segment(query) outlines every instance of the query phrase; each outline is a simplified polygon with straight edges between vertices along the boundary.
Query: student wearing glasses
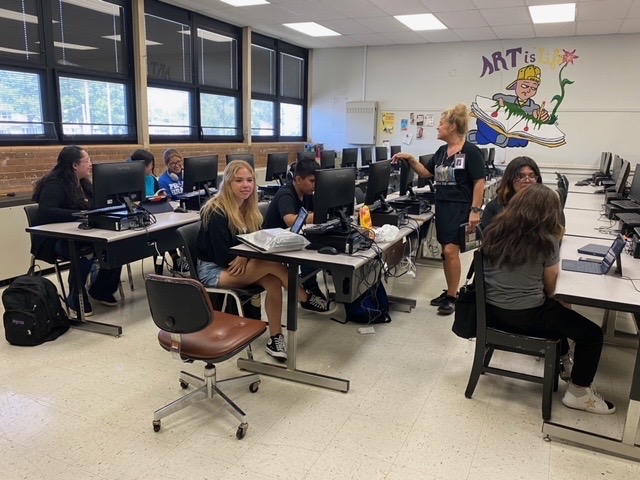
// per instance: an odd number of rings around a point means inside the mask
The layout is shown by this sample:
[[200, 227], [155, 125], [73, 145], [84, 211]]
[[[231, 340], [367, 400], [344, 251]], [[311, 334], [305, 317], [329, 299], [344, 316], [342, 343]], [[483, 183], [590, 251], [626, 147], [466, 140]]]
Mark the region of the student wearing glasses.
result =
[[167, 170], [163, 173], [159, 179], [159, 186], [166, 191], [168, 195], [170, 195], [172, 200], [176, 200], [178, 195], [183, 194], [183, 156], [174, 148], [169, 148], [163, 153], [163, 157]]
[[483, 230], [490, 224], [494, 217], [502, 211], [516, 193], [536, 183], [542, 183], [541, 173], [539, 168], [535, 161], [529, 157], [525, 156], [521, 156], [513, 159], [507, 166], [496, 191], [496, 197], [487, 204], [482, 214], [481, 227]]
[[556, 192], [540, 184], [534, 184], [516, 193], [502, 212], [498, 214], [484, 232], [482, 250], [484, 258], [487, 316], [489, 326], [510, 332], [544, 338], [569, 338], [575, 342], [574, 362], [567, 388], [562, 400], [566, 407], [599, 414], [610, 414], [615, 412], [615, 406], [604, 398], [591, 386], [597, 370], [603, 344], [603, 334], [600, 327], [583, 316], [554, 299], [555, 288], [559, 272], [559, 244], [565, 231], [560, 222], [560, 200]]

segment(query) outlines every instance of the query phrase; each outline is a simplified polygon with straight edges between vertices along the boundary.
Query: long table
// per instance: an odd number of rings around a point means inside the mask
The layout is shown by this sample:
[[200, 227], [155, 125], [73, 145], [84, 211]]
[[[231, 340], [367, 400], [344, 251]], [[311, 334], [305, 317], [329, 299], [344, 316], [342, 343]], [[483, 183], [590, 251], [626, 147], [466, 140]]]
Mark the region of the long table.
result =
[[566, 224], [565, 231], [565, 235], [609, 240], [613, 241], [617, 234], [618, 226], [618, 221], [607, 219], [604, 215], [600, 215], [598, 211], [573, 209], [569, 210], [565, 210]]
[[95, 253], [101, 268], [115, 268], [137, 260], [149, 257], [158, 252], [164, 252], [182, 246], [175, 229], [181, 226], [195, 222], [200, 218], [197, 212], [180, 213], [166, 212], [155, 215], [156, 223], [143, 229], [116, 231], [97, 229], [83, 230], [78, 228], [78, 222], [55, 223], [32, 227], [25, 229], [30, 233], [68, 241], [69, 246], [71, 266], [76, 272], [79, 308], [77, 319], [71, 321], [72, 326], [79, 329], [116, 336], [123, 334], [121, 326], [86, 320], [84, 313], [82, 294], [84, 283], [80, 270], [80, 247], [86, 245], [90, 245]]
[[[353, 255], [342, 254], [334, 255], [321, 254], [316, 251], [306, 250], [272, 253], [260, 252], [243, 244], [230, 249], [235, 255], [282, 263], [288, 265], [288, 285], [298, 285], [299, 266], [307, 266], [330, 271], [336, 291], [334, 299], [340, 302], [352, 302], [367, 290], [368, 286], [373, 283], [378, 276], [381, 267], [380, 263], [374, 264], [379, 253], [373, 249], [360, 251]], [[296, 334], [298, 327], [298, 295], [297, 288], [289, 288], [287, 299], [287, 344], [288, 358], [285, 366], [239, 358], [237, 365], [241, 369], [292, 381], [344, 392], [349, 391], [349, 380], [297, 369], [297, 346]], [[397, 240], [377, 244], [385, 254], [386, 266], [391, 267], [398, 263], [405, 254], [406, 245], [410, 236], [414, 233], [418, 238], [421, 224], [434, 218], [432, 212], [419, 217], [415, 225], [402, 227]], [[416, 305], [415, 299], [397, 298], [389, 295], [390, 302], [402, 303], [409, 310]]]
[[598, 195], [582, 193], [572, 193], [570, 192], [567, 197], [565, 209], [578, 210], [587, 210], [600, 212], [604, 210], [605, 198], [603, 194]]
[[[631, 281], [611, 272], [607, 275], [593, 275], [575, 272], [561, 271], [556, 288], [556, 298], [575, 304], [632, 313], [637, 328], [640, 332], [640, 294]], [[640, 460], [640, 445], [635, 444], [640, 418], [640, 357], [636, 346], [636, 354], [633, 370], [629, 404], [622, 437], [621, 439], [607, 437], [575, 428], [551, 422], [543, 422], [543, 433], [549, 436], [618, 455]], [[594, 243], [610, 246], [611, 241], [593, 240], [586, 242], [584, 238], [567, 236], [563, 240], [561, 248], [561, 258], [576, 259], [581, 255], [576, 250], [586, 243]], [[634, 259], [624, 252], [621, 259], [622, 273], [625, 277], [640, 278], [640, 260]]]

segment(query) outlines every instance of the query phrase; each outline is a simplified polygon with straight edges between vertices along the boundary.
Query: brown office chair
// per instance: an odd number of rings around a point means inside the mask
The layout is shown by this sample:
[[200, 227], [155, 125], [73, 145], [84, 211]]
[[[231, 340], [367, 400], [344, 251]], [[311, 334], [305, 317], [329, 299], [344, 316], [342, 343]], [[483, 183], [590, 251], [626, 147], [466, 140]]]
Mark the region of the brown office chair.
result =
[[[252, 298], [260, 295], [264, 289], [259, 286], [255, 285], [240, 289], [215, 288], [206, 287], [207, 292], [214, 294], [219, 294], [223, 296], [223, 300], [220, 309], [222, 312], [227, 311], [227, 302], [229, 298], [233, 299], [235, 303], [235, 313], [241, 316], [245, 316], [244, 307]], [[187, 259], [189, 265], [191, 278], [195, 280], [200, 281], [197, 274], [195, 250], [197, 238], [201, 223], [199, 220], [198, 222], [182, 226], [176, 230], [181, 237], [184, 248], [184, 253]]]
[[[476, 291], [477, 329], [476, 344], [472, 369], [465, 393], [465, 398], [471, 398], [481, 374], [488, 373], [529, 381], [543, 385], [542, 408], [542, 417], [547, 422], [551, 417], [552, 393], [558, 389], [559, 364], [561, 343], [561, 339], [549, 339], [532, 337], [498, 330], [487, 325], [483, 257], [481, 250], [477, 250], [474, 254], [475, 285]], [[544, 358], [544, 373], [542, 377], [489, 366], [494, 349]]]
[[250, 360], [254, 359], [249, 345], [266, 331], [266, 324], [260, 321], [214, 311], [207, 292], [199, 282], [192, 279], [167, 277], [153, 274], [148, 274], [145, 279], [148, 301], [153, 321], [161, 330], [158, 334], [158, 340], [161, 346], [183, 362], [201, 361], [205, 363], [204, 379], [181, 370], [179, 382], [182, 388], [186, 389], [191, 384], [197, 385], [197, 389], [159, 409], [154, 412], [153, 429], [158, 433], [163, 418], [203, 399], [211, 399], [217, 394], [230, 406], [235, 417], [241, 422], [235, 435], [239, 439], [243, 439], [248, 429], [247, 416], [219, 387], [235, 388], [240, 386], [249, 385], [249, 390], [253, 393], [258, 391], [260, 380], [258, 374], [250, 374], [223, 380], [216, 379], [216, 364], [231, 358], [246, 349]]

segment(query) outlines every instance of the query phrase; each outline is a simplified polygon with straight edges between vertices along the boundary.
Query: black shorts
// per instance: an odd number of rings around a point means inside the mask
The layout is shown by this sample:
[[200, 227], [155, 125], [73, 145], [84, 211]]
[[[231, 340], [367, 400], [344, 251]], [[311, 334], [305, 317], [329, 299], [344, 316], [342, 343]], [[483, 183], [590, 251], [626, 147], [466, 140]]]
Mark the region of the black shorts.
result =
[[435, 217], [436, 233], [438, 242], [443, 245], [450, 244], [460, 245], [459, 232], [459, 228], [461, 224], [468, 223], [470, 210], [470, 204], [457, 202], [436, 202]]

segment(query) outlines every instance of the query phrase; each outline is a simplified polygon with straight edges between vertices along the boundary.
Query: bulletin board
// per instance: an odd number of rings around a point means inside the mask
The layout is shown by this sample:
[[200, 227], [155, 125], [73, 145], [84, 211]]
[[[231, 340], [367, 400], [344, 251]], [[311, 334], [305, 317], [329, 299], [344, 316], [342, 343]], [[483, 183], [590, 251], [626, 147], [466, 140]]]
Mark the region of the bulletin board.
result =
[[443, 143], [437, 139], [436, 130], [442, 111], [417, 109], [407, 110], [380, 108], [378, 144], [382, 145], [386, 140], [391, 145], [398, 145], [402, 146], [402, 151], [416, 155], [422, 155], [432, 153]]

